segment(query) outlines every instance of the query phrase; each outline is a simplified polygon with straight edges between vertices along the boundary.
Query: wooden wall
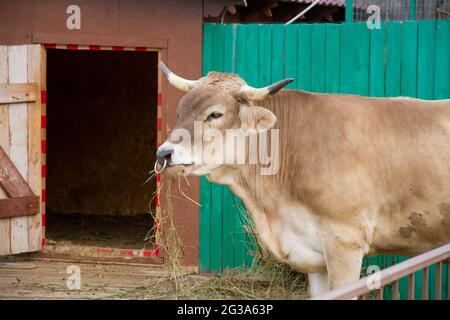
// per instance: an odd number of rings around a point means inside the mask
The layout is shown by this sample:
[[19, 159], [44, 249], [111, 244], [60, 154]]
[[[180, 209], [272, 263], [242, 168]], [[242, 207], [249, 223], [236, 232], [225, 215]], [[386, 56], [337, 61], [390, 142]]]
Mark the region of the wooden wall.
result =
[[[38, 98], [37, 102], [6, 104], [0, 104], [0, 145], [8, 155], [21, 174], [27, 181], [35, 195], [41, 195], [41, 134], [40, 130], [41, 120], [41, 106]], [[0, 46], [0, 84], [33, 83], [40, 83], [41, 65], [41, 45], [21, 45], [19, 46]], [[41, 229], [42, 218], [40, 213], [37, 215], [0, 219], [0, 255], [36, 251], [41, 248]], [[4, 190], [0, 189], [0, 198], [7, 198]]]
[[[201, 77], [202, 57], [202, 44], [203, 0], [172, 0], [156, 1], [134, 0], [80, 0], [75, 3], [81, 7], [81, 30], [68, 30], [66, 26], [66, 8], [74, 2], [67, 0], [38, 0], [34, 1], [16, 0], [14, 1], [0, 1], [0, 45], [13, 45], [37, 43], [47, 43], [93, 45], [143, 47], [160, 48], [162, 58], [170, 68], [184, 77], [195, 79]], [[175, 222], [185, 246], [185, 265], [196, 266], [198, 262], [198, 237], [199, 207], [183, 197], [175, 187], [174, 194], [174, 204]], [[162, 81], [162, 141], [166, 138], [176, 120], [175, 107], [183, 93]], [[182, 190], [197, 202], [199, 197], [199, 179], [194, 177], [189, 179], [189, 186], [182, 181]], [[163, 198], [161, 203], [163, 211], [165, 206]]]
[[[408, 96], [431, 100], [450, 99], [450, 21], [430, 21], [383, 22], [380, 29], [369, 30], [364, 22], [339, 24], [257, 25], [232, 25], [206, 24], [204, 31], [204, 72], [215, 71], [236, 72], [252, 86], [264, 86], [285, 78], [295, 78], [288, 88], [316, 92], [356, 94], [364, 96], [383, 97]], [[225, 269], [251, 265], [251, 237], [246, 237], [240, 217], [245, 213], [240, 207], [240, 201], [233, 196], [227, 187], [213, 184], [202, 178], [201, 190], [200, 243], [200, 271], [220, 272]], [[365, 258], [364, 265], [377, 265], [383, 268], [406, 258], [381, 255]], [[409, 281], [405, 278], [400, 281], [400, 298], [407, 298]], [[415, 286], [416, 298], [420, 298], [422, 290], [421, 272], [417, 272]], [[385, 286], [385, 298], [392, 297], [392, 287]], [[436, 267], [431, 267], [429, 279], [435, 279]], [[430, 285], [429, 297], [434, 298], [434, 288]], [[447, 279], [442, 276], [443, 288], [447, 286]]]

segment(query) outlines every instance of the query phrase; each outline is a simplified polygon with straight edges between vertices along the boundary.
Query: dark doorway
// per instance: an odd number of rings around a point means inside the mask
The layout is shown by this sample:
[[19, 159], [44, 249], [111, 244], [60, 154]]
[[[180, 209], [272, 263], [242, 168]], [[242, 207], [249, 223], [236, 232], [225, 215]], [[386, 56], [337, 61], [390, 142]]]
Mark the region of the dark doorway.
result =
[[156, 185], [154, 180], [146, 181], [155, 161], [157, 113], [158, 52], [104, 51], [77, 51], [50, 49], [47, 53], [47, 175], [46, 183], [47, 203], [47, 217], [46, 236], [47, 244], [140, 249], [151, 249], [152, 243], [148, 241], [153, 225], [153, 201]]

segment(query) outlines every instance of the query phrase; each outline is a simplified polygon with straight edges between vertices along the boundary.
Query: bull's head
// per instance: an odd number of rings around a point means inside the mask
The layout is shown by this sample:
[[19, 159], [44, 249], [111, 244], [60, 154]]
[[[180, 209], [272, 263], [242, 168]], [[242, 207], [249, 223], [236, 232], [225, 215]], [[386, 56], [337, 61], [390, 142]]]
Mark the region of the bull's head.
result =
[[157, 161], [162, 166], [167, 166], [171, 171], [174, 166], [181, 165], [184, 169], [185, 174], [198, 175], [207, 175], [225, 163], [217, 159], [217, 150], [213, 151], [208, 148], [217, 134], [223, 136], [223, 145], [228, 146], [226, 139], [228, 129], [240, 129], [245, 132], [253, 130], [267, 130], [272, 128], [276, 122], [276, 117], [272, 112], [265, 108], [257, 106], [253, 103], [269, 98], [294, 79], [288, 79], [282, 80], [263, 88], [254, 88], [248, 85], [238, 75], [225, 73], [212, 72], [198, 80], [185, 80], [172, 72], [160, 61], [160, 67], [163, 74], [172, 85], [186, 93], [179, 102], [176, 110], [178, 118], [175, 126], [169, 137], [157, 150]]

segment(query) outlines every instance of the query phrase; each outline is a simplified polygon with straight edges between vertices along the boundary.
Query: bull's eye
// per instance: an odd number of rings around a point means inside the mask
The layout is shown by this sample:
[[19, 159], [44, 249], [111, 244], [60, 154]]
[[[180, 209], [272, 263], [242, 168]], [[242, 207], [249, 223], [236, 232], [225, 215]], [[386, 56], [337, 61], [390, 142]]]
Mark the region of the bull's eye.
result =
[[207, 117], [207, 121], [211, 121], [212, 120], [217, 119], [223, 116], [224, 115], [220, 112], [213, 112]]

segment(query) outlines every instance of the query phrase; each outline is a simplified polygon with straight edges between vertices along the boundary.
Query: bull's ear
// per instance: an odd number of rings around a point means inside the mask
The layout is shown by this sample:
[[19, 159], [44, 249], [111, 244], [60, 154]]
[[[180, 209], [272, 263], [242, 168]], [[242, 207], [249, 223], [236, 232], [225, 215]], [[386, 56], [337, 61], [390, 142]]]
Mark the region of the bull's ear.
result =
[[268, 130], [272, 128], [275, 124], [277, 120], [276, 116], [272, 112], [265, 108], [256, 106], [245, 106], [240, 109], [239, 115], [241, 123], [241, 128], [245, 130], [251, 129], [256, 130]]

